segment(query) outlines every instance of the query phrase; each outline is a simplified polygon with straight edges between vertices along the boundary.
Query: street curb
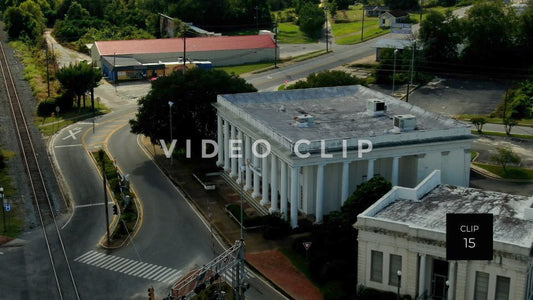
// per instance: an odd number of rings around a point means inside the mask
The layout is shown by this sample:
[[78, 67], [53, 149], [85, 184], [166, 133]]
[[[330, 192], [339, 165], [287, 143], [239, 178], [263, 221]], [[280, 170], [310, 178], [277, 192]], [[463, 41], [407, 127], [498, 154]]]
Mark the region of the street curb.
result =
[[[169, 176], [168, 172], [157, 164], [152, 153], [147, 146], [143, 141], [139, 141], [139, 139], [143, 140], [143, 136], [139, 136], [138, 140], [138, 144], [144, 148], [144, 152], [149, 155], [150, 158], [154, 163], [167, 177], [175, 186], [179, 188], [189, 203], [190, 204], [195, 207], [197, 211], [201, 214], [204, 220], [209, 220], [204, 212], [197, 204], [193, 199], [182, 187], [179, 183]], [[277, 291], [286, 298], [291, 299], [295, 299], [279, 286], [267, 277], [251, 264], [245, 260], [246, 265], [254, 272], [261, 277], [261, 279], [267, 282]], [[228, 246], [232, 245], [231, 241], [227, 237], [223, 235], [221, 230], [214, 224], [208, 222], [208, 224], [214, 228], [218, 237]]]

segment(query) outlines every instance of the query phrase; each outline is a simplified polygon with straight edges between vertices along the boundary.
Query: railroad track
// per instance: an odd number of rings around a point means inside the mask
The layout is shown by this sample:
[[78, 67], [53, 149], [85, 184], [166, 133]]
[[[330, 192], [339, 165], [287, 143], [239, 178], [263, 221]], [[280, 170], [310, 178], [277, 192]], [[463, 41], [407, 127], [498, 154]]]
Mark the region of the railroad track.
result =
[[50, 199], [41, 170], [30, 132], [30, 128], [23, 111], [22, 106], [9, 66], [2, 41], [0, 44], [0, 69], [8, 100], [15, 129], [15, 133], [18, 140], [19, 148], [23, 166], [26, 172], [31, 195], [33, 202], [35, 212], [42, 228], [43, 233], [54, 282], [58, 293], [54, 295], [53, 299], [80, 299], [79, 293], [76, 284], [65, 249], [59, 228], [57, 224], [53, 205]]

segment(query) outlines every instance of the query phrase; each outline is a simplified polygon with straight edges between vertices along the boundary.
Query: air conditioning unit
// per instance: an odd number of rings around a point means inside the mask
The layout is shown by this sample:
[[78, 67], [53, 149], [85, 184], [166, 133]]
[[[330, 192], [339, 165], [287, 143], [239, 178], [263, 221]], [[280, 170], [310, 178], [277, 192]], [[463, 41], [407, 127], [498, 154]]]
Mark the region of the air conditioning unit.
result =
[[384, 101], [376, 99], [369, 99], [367, 102], [367, 115], [372, 116], [376, 116], [383, 115], [387, 109]]
[[297, 127], [303, 128], [308, 127], [313, 127], [314, 125], [314, 117], [308, 114], [303, 114], [305, 115], [301, 115], [294, 117], [295, 123], [294, 125]]
[[401, 131], [411, 131], [416, 129], [416, 117], [413, 115], [408, 114], [406, 115], [395, 115], [393, 119], [394, 124], [394, 128]]

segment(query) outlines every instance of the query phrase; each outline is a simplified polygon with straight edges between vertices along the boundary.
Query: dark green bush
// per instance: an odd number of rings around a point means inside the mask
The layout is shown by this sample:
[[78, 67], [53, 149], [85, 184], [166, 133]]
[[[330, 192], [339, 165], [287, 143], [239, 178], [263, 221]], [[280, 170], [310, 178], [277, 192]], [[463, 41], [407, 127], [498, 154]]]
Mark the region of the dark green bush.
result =
[[52, 99], [48, 99], [39, 103], [37, 110], [37, 114], [42, 117], [48, 117], [53, 113], [51, 112], [55, 112], [56, 103], [56, 99], [50, 98]]
[[291, 229], [290, 224], [282, 219], [279, 214], [271, 214], [263, 217], [265, 228], [263, 232], [263, 238], [270, 240], [274, 240], [283, 238], [287, 236], [291, 233]]

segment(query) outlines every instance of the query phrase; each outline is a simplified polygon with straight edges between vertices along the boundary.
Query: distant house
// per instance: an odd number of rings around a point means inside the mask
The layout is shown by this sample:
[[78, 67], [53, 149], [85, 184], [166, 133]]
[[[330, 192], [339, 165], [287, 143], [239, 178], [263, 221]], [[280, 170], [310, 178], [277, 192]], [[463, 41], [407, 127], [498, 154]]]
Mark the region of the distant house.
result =
[[[355, 226], [358, 230], [358, 284], [369, 288], [409, 295], [413, 299], [445, 299], [450, 300], [473, 299], [500, 299], [533, 300], [533, 218], [532, 197], [521, 196], [442, 184], [440, 170], [435, 170], [415, 188], [395, 187], [365, 211], [358, 215]], [[481, 213], [493, 213], [493, 260], [446, 260], [446, 217], [448, 213], [460, 214]]]
[[406, 12], [402, 10], [396, 9], [398, 10], [393, 10], [382, 13], [379, 17], [380, 27], [383, 28], [387, 28], [392, 26], [393, 24], [400, 23], [409, 19], [409, 14]]
[[367, 17], [378, 17], [382, 14], [388, 11], [389, 11], [389, 7], [385, 6], [364, 6], [363, 9], [364, 10]]

